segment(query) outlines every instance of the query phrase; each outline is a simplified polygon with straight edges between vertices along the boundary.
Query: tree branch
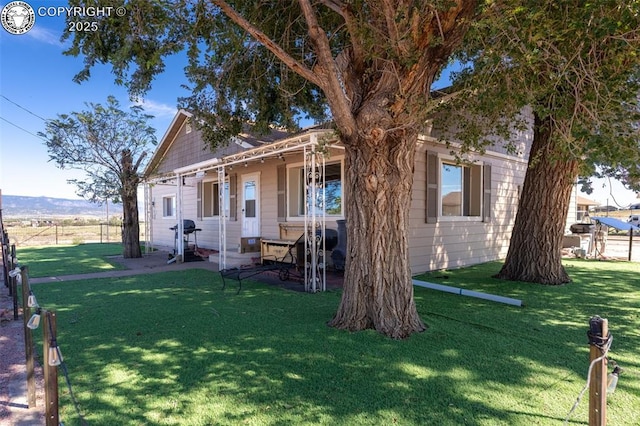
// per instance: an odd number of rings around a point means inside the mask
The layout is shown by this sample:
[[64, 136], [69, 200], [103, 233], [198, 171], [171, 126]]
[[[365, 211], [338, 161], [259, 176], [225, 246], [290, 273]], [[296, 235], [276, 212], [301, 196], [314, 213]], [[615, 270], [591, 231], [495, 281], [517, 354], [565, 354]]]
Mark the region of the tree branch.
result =
[[211, 0], [213, 4], [219, 7], [225, 15], [242, 28], [263, 45], [286, 65], [295, 72], [306, 79], [322, 88], [321, 80], [311, 70], [291, 56], [276, 43], [265, 34], [253, 25], [238, 13], [227, 3], [223, 0]]
[[340, 15], [344, 19], [348, 33], [349, 33], [351, 42], [353, 56], [352, 59], [354, 68], [359, 71], [364, 67], [364, 59], [365, 53], [361, 39], [355, 36], [358, 34], [358, 26], [351, 6], [341, 1], [333, 0], [319, 0], [319, 2]]
[[308, 31], [312, 42], [315, 47], [319, 65], [323, 72], [325, 79], [324, 84], [319, 85], [324, 91], [329, 103], [332, 107], [332, 111], [336, 122], [344, 137], [348, 140], [356, 131], [356, 123], [350, 107], [350, 104], [345, 94], [342, 81], [338, 69], [334, 60], [326, 33], [320, 26], [315, 13], [309, 0], [299, 0], [300, 6], [308, 26]]

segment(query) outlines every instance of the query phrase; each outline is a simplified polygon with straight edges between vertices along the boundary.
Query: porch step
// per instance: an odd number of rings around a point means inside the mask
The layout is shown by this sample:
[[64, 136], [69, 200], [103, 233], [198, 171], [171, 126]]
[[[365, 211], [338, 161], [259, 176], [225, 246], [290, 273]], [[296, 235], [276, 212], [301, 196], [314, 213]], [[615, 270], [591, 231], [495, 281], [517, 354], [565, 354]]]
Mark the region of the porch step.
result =
[[[226, 269], [230, 268], [239, 267], [247, 265], [252, 265], [260, 262], [260, 253], [239, 253], [236, 251], [227, 250], [226, 257]], [[219, 254], [211, 254], [208, 261], [219, 265]]]

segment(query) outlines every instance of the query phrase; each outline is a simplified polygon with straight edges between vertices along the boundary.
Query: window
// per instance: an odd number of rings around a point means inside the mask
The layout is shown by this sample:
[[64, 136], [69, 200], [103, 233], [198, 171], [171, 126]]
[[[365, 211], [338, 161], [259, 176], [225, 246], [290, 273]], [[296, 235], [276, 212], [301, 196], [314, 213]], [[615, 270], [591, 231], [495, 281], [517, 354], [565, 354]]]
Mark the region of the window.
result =
[[170, 218], [175, 217], [176, 207], [176, 198], [173, 194], [172, 196], [167, 196], [163, 197], [162, 201], [163, 209], [163, 217], [165, 217]]
[[[215, 217], [220, 216], [220, 206], [219, 187], [219, 183], [214, 181], [208, 181], [206, 182], [201, 182], [201, 189], [202, 193], [198, 196], [200, 205], [198, 210], [203, 213], [201, 217]], [[228, 217], [229, 215], [230, 195], [229, 190], [229, 182], [224, 182], [224, 191], [225, 205], [223, 214]]]
[[185, 133], [187, 134], [191, 133], [192, 129], [192, 126], [191, 119], [187, 119], [185, 123]]
[[481, 216], [482, 182], [482, 167], [479, 165], [457, 165], [450, 162], [442, 161], [441, 168], [440, 215], [444, 217], [451, 217], [468, 216], [477, 217]]
[[435, 152], [428, 151], [426, 160], [426, 214], [425, 219], [427, 223], [434, 223], [440, 220], [459, 218], [478, 218], [485, 222], [491, 222], [491, 165], [487, 163], [483, 164], [458, 164], [450, 159], [442, 158]]
[[[342, 206], [343, 202], [342, 167], [341, 162], [325, 164], [324, 212], [328, 215], [334, 215], [338, 216], [343, 214]], [[300, 166], [291, 168], [288, 171], [287, 190], [288, 188], [287, 201], [287, 213], [289, 217], [297, 217], [304, 216], [305, 212], [305, 201], [309, 204], [311, 204], [311, 195], [310, 191], [305, 200], [305, 183], [304, 168]], [[316, 191], [316, 206], [320, 212], [323, 208], [322, 201], [322, 189]]]

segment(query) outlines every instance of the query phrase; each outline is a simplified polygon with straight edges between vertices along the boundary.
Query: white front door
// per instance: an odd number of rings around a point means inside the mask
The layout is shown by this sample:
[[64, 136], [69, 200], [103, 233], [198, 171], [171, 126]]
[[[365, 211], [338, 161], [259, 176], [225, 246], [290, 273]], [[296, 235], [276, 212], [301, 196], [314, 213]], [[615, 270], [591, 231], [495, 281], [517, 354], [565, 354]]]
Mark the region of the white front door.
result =
[[242, 208], [241, 212], [242, 216], [242, 237], [256, 237], [260, 236], [260, 201], [259, 174], [255, 173], [253, 174], [247, 174], [242, 176]]

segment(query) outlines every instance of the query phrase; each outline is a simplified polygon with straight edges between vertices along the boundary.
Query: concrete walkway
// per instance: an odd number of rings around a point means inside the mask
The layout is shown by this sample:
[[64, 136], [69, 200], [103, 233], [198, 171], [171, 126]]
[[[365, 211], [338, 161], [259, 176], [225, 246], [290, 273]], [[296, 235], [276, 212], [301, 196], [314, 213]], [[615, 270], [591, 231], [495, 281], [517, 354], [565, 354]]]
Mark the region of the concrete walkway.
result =
[[115, 270], [85, 274], [73, 274], [60, 276], [37, 278], [31, 278], [29, 282], [33, 284], [79, 280], [120, 277], [130, 276], [144, 274], [193, 269], [204, 269], [218, 272], [218, 265], [212, 262], [204, 261], [168, 264], [169, 254], [167, 251], [155, 251], [149, 254], [144, 254], [142, 258], [130, 259], [125, 259], [121, 256], [115, 256], [109, 257], [109, 260], [121, 265], [125, 268], [121, 270]]
[[[26, 363], [23, 320], [21, 310], [17, 321], [13, 320], [13, 306], [8, 287], [2, 282], [0, 286], [0, 310], [3, 314], [0, 332], [0, 342], [3, 350], [0, 359], [0, 426], [36, 426], [45, 424], [43, 383], [41, 368], [36, 367], [36, 407], [28, 407], [27, 395]], [[121, 256], [114, 256], [109, 259], [122, 265], [125, 269], [86, 274], [76, 274], [52, 277], [36, 278], [31, 278], [29, 282], [33, 285], [40, 285], [48, 283], [90, 279], [112, 278], [154, 273], [192, 269], [204, 269], [218, 272], [218, 265], [214, 263], [205, 261], [167, 264], [169, 252], [163, 251], [157, 251], [137, 259], [125, 259]]]

